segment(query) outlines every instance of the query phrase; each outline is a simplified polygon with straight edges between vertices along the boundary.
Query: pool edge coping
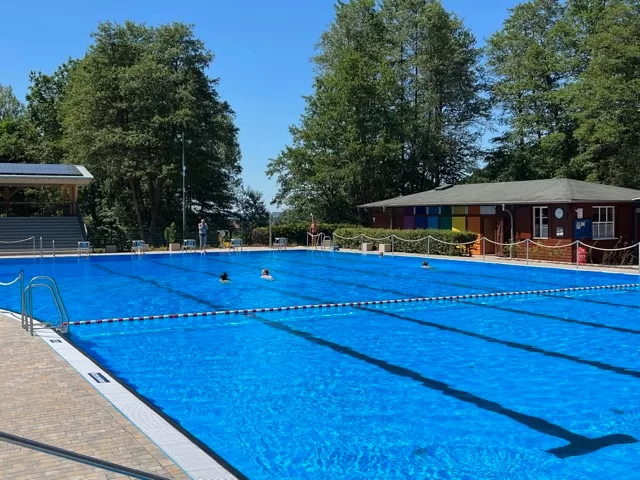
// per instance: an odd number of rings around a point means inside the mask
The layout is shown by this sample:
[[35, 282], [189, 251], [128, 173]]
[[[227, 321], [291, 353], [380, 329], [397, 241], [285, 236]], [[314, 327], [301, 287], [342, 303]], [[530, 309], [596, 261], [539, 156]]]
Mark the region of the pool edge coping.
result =
[[[201, 441], [117, 376], [68, 338], [52, 330], [45, 329], [36, 331], [35, 335], [48, 345], [123, 416], [162, 451], [172, 461], [192, 479], [243, 480], [248, 478], [217, 453]], [[99, 384], [90, 374], [98, 374], [107, 378], [108, 382]], [[62, 342], [51, 342], [52, 339], [58, 339]]]

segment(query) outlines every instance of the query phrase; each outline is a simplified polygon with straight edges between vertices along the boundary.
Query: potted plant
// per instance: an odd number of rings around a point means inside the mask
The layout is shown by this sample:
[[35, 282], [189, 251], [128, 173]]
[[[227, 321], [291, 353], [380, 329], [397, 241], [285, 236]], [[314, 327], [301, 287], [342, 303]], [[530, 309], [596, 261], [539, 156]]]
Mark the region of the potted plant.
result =
[[166, 227], [164, 233], [164, 237], [169, 246], [169, 251], [180, 251], [181, 247], [180, 243], [175, 243], [176, 233], [176, 225], [174, 221], [170, 226]]

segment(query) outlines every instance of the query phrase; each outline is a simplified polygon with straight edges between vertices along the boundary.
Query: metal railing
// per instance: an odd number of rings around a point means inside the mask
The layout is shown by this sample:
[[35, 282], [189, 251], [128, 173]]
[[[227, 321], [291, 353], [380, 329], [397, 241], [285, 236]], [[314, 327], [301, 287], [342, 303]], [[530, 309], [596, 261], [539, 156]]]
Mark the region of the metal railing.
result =
[[[57, 284], [53, 278], [48, 276], [35, 276], [30, 281], [26, 288], [22, 289], [21, 301], [22, 305], [21, 319], [23, 328], [29, 331], [32, 336], [34, 335], [34, 329], [49, 329], [54, 328], [58, 330], [62, 333], [67, 333], [69, 324], [69, 320], [65, 305], [60, 294]], [[33, 303], [33, 290], [37, 288], [45, 288], [49, 290], [58, 311], [60, 322], [57, 328], [50, 322], [40, 322], [34, 318]], [[34, 320], [39, 323], [34, 326]]]
[[105, 470], [113, 472], [141, 480], [168, 480], [167, 478], [110, 462], [74, 452], [26, 438], [14, 435], [4, 432], [0, 432], [0, 440], [51, 455]]

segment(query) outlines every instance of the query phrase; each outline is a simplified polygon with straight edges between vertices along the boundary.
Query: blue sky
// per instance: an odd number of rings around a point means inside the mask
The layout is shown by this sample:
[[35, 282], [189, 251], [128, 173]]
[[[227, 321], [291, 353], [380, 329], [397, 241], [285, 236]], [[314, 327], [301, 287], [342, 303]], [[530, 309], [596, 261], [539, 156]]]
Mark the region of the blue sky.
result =
[[[50, 73], [69, 57], [81, 57], [91, 41], [90, 34], [99, 22], [109, 20], [119, 22], [128, 19], [153, 25], [175, 21], [194, 24], [196, 33], [217, 56], [209, 74], [220, 79], [220, 93], [236, 112], [243, 158], [243, 178], [246, 184], [263, 192], [269, 202], [276, 191], [275, 179], [269, 180], [264, 173], [268, 160], [277, 155], [290, 139], [287, 127], [297, 122], [304, 107], [302, 96], [312, 93], [313, 68], [309, 61], [320, 35], [334, 18], [333, 0], [193, 0], [180, 2], [163, 0], [112, 0], [97, 2], [82, 0], [32, 0], [5, 2], [0, 29], [0, 83], [12, 86], [22, 101], [28, 89], [28, 73], [33, 70]], [[455, 11], [473, 31], [481, 44], [492, 33], [500, 28], [510, 8], [518, 4], [518, 0], [443, 0], [447, 9]]]

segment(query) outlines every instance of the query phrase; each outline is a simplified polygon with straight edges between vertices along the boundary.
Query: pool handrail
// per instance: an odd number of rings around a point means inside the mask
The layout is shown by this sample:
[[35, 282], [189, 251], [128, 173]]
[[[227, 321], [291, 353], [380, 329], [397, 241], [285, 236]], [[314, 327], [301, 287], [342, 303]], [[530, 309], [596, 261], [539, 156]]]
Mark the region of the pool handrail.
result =
[[[22, 311], [21, 315], [23, 327], [29, 331], [32, 337], [34, 334], [34, 329], [43, 328], [53, 328], [58, 330], [62, 333], [67, 333], [69, 325], [69, 317], [56, 281], [51, 276], [35, 276], [30, 281], [26, 288], [22, 289]], [[36, 288], [47, 288], [51, 293], [60, 317], [60, 323], [58, 327], [54, 327], [48, 322], [44, 322], [39, 326], [34, 327], [33, 302], [33, 290]]]

